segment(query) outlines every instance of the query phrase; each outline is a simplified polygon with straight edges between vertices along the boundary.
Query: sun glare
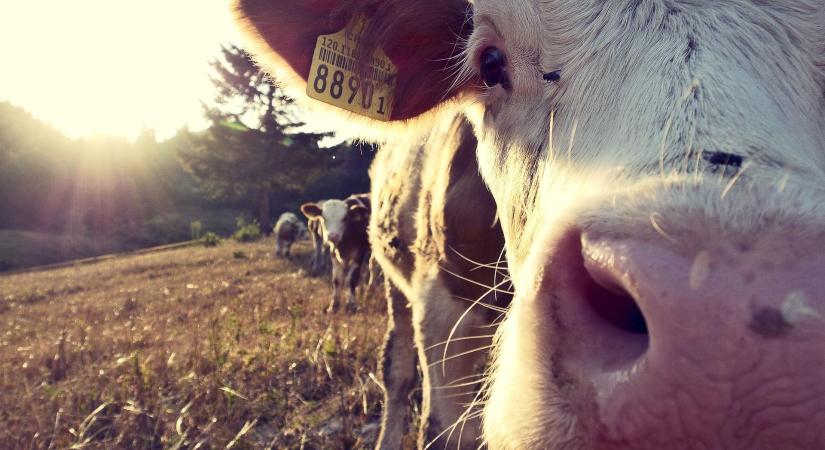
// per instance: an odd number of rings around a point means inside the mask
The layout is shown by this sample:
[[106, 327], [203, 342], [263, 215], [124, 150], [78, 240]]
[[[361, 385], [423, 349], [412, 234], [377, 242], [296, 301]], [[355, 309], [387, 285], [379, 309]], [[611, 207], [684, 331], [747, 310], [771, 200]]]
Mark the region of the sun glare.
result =
[[133, 138], [144, 128], [156, 129], [159, 137], [169, 136], [182, 126], [201, 128], [205, 126], [199, 101], [212, 99], [215, 91], [209, 79], [208, 61], [217, 56], [220, 44], [239, 41], [228, 11], [227, 0], [149, 0], [130, 2], [103, 0], [28, 0], [23, 2], [0, 2], [0, 53], [3, 59], [0, 74], [0, 100], [7, 100], [30, 111], [37, 117], [53, 124], [72, 137], [106, 134]]

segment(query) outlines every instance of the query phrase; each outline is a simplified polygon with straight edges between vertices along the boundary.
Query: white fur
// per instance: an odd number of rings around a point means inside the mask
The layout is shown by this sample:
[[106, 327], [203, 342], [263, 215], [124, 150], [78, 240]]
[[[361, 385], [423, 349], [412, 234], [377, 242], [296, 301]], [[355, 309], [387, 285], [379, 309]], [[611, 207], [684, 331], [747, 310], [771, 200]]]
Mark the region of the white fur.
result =
[[345, 228], [347, 215], [349, 209], [346, 203], [340, 200], [332, 199], [324, 202], [322, 206], [323, 228], [322, 226], [324, 240], [328, 243], [333, 244], [337, 244], [343, 236]]
[[[715, 237], [724, 236], [743, 244], [759, 243], [767, 236], [781, 236], [776, 246], [815, 237], [820, 239], [825, 212], [825, 70], [825, 2], [815, 0], [473, 0], [474, 31], [465, 48], [467, 72], [476, 72], [481, 51], [493, 45], [506, 53], [513, 90], [497, 86], [464, 100], [461, 106], [474, 125], [479, 142], [478, 155], [480, 169], [495, 198], [506, 241], [508, 262], [517, 296], [498, 335], [496, 368], [491, 372], [484, 437], [491, 448], [588, 448], [588, 438], [573, 409], [552, 380], [549, 356], [562, 345], [536, 336], [537, 306], [527, 301], [541, 281], [539, 275], [564, 230], [578, 229], [604, 236], [629, 236], [697, 252], [699, 243], [713, 247]], [[726, 152], [744, 158], [741, 170], [714, 167], [702, 159], [702, 152]], [[541, 74], [560, 69], [559, 82], [545, 82]], [[382, 138], [390, 135], [405, 123], [386, 126]], [[809, 256], [820, 249], [800, 249], [800, 257]], [[415, 288], [398, 283], [410, 297]], [[432, 116], [416, 122], [426, 125]]]
[[[535, 307], [524, 303], [535, 285], [535, 269], [546, 263], [559, 233], [571, 227], [671, 244], [659, 234], [664, 231], [682, 247], [693, 248], [710, 237], [731, 235], [748, 244], [778, 231], [800, 240], [815, 233], [825, 220], [821, 199], [825, 193], [825, 148], [822, 58], [825, 3], [793, 0], [779, 2], [725, 1], [690, 2], [643, 0], [633, 9], [625, 9], [632, 2], [552, 0], [542, 2], [475, 0], [476, 28], [470, 40], [469, 56], [493, 44], [511, 55], [512, 93], [497, 87], [487, 91], [471, 114], [480, 140], [480, 166], [496, 199], [507, 240], [509, 264], [518, 294], [509, 318], [500, 330], [498, 353], [486, 415], [486, 437], [492, 448], [545, 447], [549, 435], [560, 448], [578, 448], [582, 431], [549, 380], [549, 368], [541, 363], [550, 349], [527, 332], [525, 321], [537, 315]], [[745, 157], [744, 171], [732, 178], [713, 171], [698, 155], [702, 150], [727, 152]], [[547, 84], [539, 74], [561, 68], [561, 81]], [[651, 217], [659, 217], [658, 229], [651, 225]], [[679, 8], [679, 14], [668, 15], [669, 8]], [[688, 41], [695, 47], [688, 59]]]

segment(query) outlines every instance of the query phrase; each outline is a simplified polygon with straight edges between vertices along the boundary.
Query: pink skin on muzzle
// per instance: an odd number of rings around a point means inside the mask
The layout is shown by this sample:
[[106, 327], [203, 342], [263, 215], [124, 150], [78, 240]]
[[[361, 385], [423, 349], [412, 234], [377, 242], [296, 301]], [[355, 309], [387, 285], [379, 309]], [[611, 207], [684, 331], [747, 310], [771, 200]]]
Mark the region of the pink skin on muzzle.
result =
[[825, 448], [825, 257], [811, 254], [802, 258], [783, 245], [743, 247], [719, 245], [712, 249], [680, 250], [666, 242], [593, 238], [574, 232], [562, 239], [544, 272], [537, 297], [538, 311], [552, 317], [552, 332], [546, 332], [546, 339], [554, 339], [561, 351], [553, 363], [563, 379], [572, 380], [576, 397], [590, 398], [594, 407], [581, 411], [580, 423], [590, 430], [595, 449], [697, 448], [768, 449]]

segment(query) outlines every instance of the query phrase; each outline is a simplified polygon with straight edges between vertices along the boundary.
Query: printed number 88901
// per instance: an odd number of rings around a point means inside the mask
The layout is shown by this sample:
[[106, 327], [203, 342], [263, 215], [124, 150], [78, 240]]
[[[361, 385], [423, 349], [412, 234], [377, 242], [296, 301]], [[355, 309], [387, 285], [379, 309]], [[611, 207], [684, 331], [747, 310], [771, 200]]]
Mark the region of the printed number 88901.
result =
[[[330, 78], [330, 68], [325, 64], [319, 64], [315, 76], [313, 83], [314, 90], [319, 94], [326, 92], [329, 88], [329, 93], [332, 98], [338, 100], [344, 95], [346, 75], [340, 70], [334, 70]], [[352, 75], [350, 75], [345, 86], [349, 88], [347, 103], [352, 105], [360, 90], [361, 94], [360, 104], [363, 108], [369, 110], [373, 105], [374, 86], [371, 81], [361, 82], [360, 78]], [[377, 111], [378, 114], [385, 114], [385, 97], [380, 95], [378, 99], [379, 103]]]

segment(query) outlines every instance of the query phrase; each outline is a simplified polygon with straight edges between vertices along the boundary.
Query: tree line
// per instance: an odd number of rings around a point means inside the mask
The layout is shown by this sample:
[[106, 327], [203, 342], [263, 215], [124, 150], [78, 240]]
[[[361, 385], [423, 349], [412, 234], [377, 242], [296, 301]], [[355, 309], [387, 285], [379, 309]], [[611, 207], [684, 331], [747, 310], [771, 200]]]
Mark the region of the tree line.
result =
[[[121, 250], [178, 241], [189, 233], [189, 219], [219, 211], [224, 214], [245, 213], [257, 220], [265, 233], [282, 211], [295, 211], [303, 201], [349, 195], [369, 189], [367, 171], [374, 151], [371, 147], [348, 143], [333, 145], [334, 135], [309, 130], [298, 119], [300, 112], [274, 81], [265, 77], [240, 49], [228, 46], [213, 63], [216, 98], [204, 105], [204, 113], [212, 125], [201, 131], [181, 130], [170, 139], [158, 140], [150, 129], [133, 141], [114, 137], [71, 139], [23, 109], [6, 102], [0, 102], [0, 230], [24, 230], [118, 240]], [[234, 216], [224, 222], [234, 224]]]
[[[191, 135], [188, 144], [179, 148], [179, 155], [186, 169], [197, 179], [211, 198], [236, 198], [243, 196], [253, 199], [253, 209], [263, 231], [270, 231], [268, 220], [272, 215], [272, 193], [289, 194], [289, 198], [297, 198], [318, 182], [331, 188], [330, 182], [339, 184], [338, 189], [331, 189], [339, 196], [367, 190], [369, 185], [365, 175], [373, 150], [367, 146], [359, 147], [357, 155], [353, 155], [351, 145], [324, 146], [324, 141], [333, 141], [334, 134], [312, 131], [300, 119], [301, 115], [293, 100], [238, 47], [228, 46], [222, 48], [222, 56], [212, 62], [213, 72], [212, 80], [217, 90], [213, 103], [203, 103], [205, 116], [213, 124], [206, 132]], [[347, 176], [354, 172], [358, 177]]]

